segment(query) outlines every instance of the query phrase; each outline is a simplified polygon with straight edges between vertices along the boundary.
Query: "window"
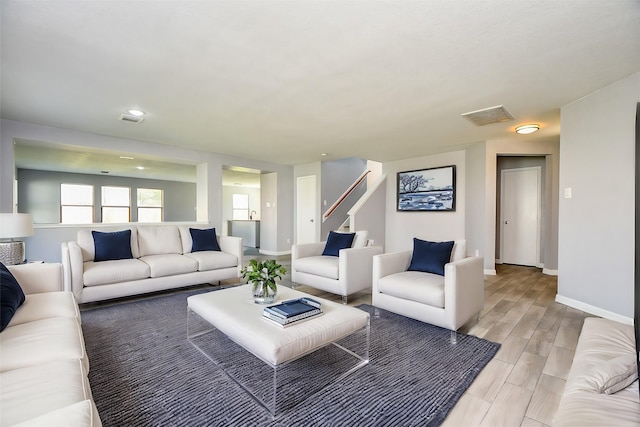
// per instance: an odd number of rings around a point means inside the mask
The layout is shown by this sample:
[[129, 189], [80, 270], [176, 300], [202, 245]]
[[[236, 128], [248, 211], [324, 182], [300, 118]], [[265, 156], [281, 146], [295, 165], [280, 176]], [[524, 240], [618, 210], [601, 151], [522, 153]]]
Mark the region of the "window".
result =
[[232, 220], [249, 220], [249, 196], [246, 194], [232, 194]]
[[82, 224], [93, 223], [93, 185], [71, 184], [62, 183], [60, 186], [61, 202], [61, 223], [66, 224]]
[[163, 192], [161, 189], [150, 189], [138, 188], [137, 190], [138, 222], [162, 222]]
[[130, 221], [130, 187], [118, 187], [102, 186], [102, 223], [126, 223]]

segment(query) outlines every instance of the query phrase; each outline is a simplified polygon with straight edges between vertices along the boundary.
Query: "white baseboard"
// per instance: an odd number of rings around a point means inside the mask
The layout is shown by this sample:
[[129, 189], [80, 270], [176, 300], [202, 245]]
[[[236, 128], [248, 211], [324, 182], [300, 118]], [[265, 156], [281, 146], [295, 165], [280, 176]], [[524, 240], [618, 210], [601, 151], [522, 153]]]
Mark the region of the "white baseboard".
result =
[[495, 269], [484, 269], [484, 274], [487, 275], [496, 275], [497, 273]]
[[556, 302], [560, 303], [579, 310], [601, 317], [620, 322], [626, 324], [633, 325], [634, 319], [629, 317], [620, 315], [616, 313], [608, 311], [598, 307], [593, 306], [589, 304], [559, 295], [556, 295]]
[[558, 271], [557, 269], [555, 270], [551, 269], [543, 268], [542, 273], [548, 275], [556, 276], [558, 275]]
[[501, 259], [496, 259], [495, 262], [495, 264], [502, 264], [502, 263]]
[[291, 254], [291, 250], [279, 252], [259, 249], [259, 253], [265, 255], [276, 256], [289, 255]]

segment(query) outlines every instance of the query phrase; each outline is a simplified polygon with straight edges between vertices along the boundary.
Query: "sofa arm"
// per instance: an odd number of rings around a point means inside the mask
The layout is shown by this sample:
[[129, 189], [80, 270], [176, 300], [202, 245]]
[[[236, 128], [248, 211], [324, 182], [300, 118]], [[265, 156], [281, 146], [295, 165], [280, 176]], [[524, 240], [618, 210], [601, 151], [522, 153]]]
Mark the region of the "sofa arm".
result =
[[243, 258], [244, 255], [243, 240], [241, 237], [229, 236], [219, 236], [218, 240], [221, 251], [227, 253], [231, 254], [237, 257], [238, 261], [238, 277], [240, 277], [244, 261]]
[[64, 290], [62, 276], [62, 265], [59, 263], [31, 263], [26, 264], [7, 266], [9, 270], [16, 279], [25, 294], [31, 294], [49, 292], [58, 292]]
[[447, 315], [452, 320], [455, 327], [457, 329], [470, 319], [473, 315], [478, 313], [483, 309], [484, 303], [484, 284], [483, 261], [483, 257], [469, 257], [461, 260], [445, 264], [445, 304]]
[[292, 257], [292, 262], [297, 259], [302, 258], [314, 256], [321, 256], [325, 246], [326, 242], [314, 242], [316, 243], [296, 244], [292, 245], [292, 252], [291, 259]]
[[83, 288], [84, 262], [81, 247], [74, 241], [62, 242], [61, 247], [64, 284], [64, 290], [73, 292], [74, 295], [79, 301]]
[[373, 280], [378, 279], [389, 275], [406, 271], [409, 267], [412, 255], [412, 251], [404, 251], [400, 252], [395, 252], [378, 255], [374, 257], [373, 264]]
[[372, 287], [372, 268], [374, 256], [382, 254], [383, 250], [382, 246], [367, 246], [365, 247], [343, 249], [339, 251], [339, 283], [344, 296]]

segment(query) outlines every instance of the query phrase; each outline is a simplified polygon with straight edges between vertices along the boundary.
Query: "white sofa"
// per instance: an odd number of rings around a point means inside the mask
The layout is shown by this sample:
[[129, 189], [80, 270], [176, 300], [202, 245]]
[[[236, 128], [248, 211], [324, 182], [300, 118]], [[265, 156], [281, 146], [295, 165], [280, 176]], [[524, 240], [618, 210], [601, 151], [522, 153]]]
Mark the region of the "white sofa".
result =
[[62, 259], [65, 289], [72, 291], [79, 304], [205, 283], [211, 283], [240, 277], [243, 260], [243, 249], [242, 238], [229, 236], [216, 236], [221, 251], [206, 251], [192, 252], [192, 240], [189, 226], [165, 225], [156, 226], [131, 226], [125, 228], [131, 230], [131, 259], [123, 259], [94, 262], [95, 251], [93, 235], [89, 229], [78, 230], [77, 241], [62, 242]]
[[586, 318], [578, 342], [575, 354], [559, 407], [554, 418], [553, 427], [597, 427], [608, 426], [625, 427], [640, 426], [640, 400], [637, 376], [637, 358], [633, 326], [602, 318]]
[[412, 257], [413, 251], [393, 252], [375, 256], [373, 260], [373, 270], [372, 305], [398, 314], [454, 331], [458, 329], [481, 311], [484, 304], [484, 288], [483, 259], [479, 257], [466, 257], [466, 241], [461, 240], [454, 243], [449, 263], [444, 265], [444, 276], [420, 271], [408, 271]]
[[294, 285], [306, 285], [342, 296], [342, 302], [346, 305], [348, 296], [354, 293], [371, 288], [372, 257], [383, 252], [382, 246], [367, 246], [368, 240], [368, 234], [367, 230], [356, 231], [351, 247], [339, 250], [339, 256], [322, 256], [326, 242], [299, 244], [294, 244], [292, 248], [291, 267], [292, 281]]
[[92, 398], [91, 391], [87, 376], [89, 368], [81, 327], [78, 306], [72, 293], [63, 291], [61, 263], [51, 264], [27, 264], [8, 267], [25, 294], [25, 302], [18, 308], [8, 325], [0, 334], [0, 426], [101, 426], [100, 418]]

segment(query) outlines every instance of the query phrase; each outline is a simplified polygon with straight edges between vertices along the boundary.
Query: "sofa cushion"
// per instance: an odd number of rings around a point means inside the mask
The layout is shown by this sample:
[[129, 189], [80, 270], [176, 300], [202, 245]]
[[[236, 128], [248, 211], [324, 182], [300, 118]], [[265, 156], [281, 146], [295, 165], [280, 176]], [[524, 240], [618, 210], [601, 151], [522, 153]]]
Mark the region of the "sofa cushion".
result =
[[25, 294], [15, 278], [5, 265], [0, 262], [0, 331], [3, 331], [11, 321], [19, 307], [25, 302]]
[[191, 252], [210, 251], [221, 251], [217, 240], [216, 232], [216, 228], [206, 229], [197, 229], [191, 228], [189, 229], [192, 240], [192, 245]]
[[[85, 372], [79, 360], [59, 360], [0, 373], [0, 381], [2, 385], [2, 392], [0, 396], [0, 406], [2, 410], [2, 425], [12, 425], [38, 417], [53, 411], [73, 405], [91, 398], [91, 394]], [[42, 422], [42, 426], [52, 426], [50, 422]], [[74, 424], [69, 422], [65, 425], [87, 425], [85, 424]]]
[[378, 282], [378, 289], [381, 293], [400, 298], [417, 302], [435, 307], [444, 308], [445, 299], [444, 292], [444, 277], [436, 274], [413, 271], [405, 271], [380, 278]]
[[452, 250], [454, 245], [454, 241], [440, 242], [432, 242], [414, 238], [414, 246], [411, 261], [408, 270], [437, 274], [444, 276], [444, 265], [450, 262]]
[[198, 270], [198, 262], [194, 259], [188, 256], [172, 254], [164, 254], [160, 255], [152, 255], [140, 257], [140, 260], [148, 265], [150, 269], [150, 277], [161, 277], [194, 272]]
[[131, 230], [125, 230], [114, 232], [101, 232], [93, 230], [92, 234], [94, 241], [94, 252], [95, 250], [94, 261], [96, 262], [125, 259], [129, 259], [133, 258], [130, 244], [131, 238]]
[[182, 245], [179, 231], [177, 226], [151, 226], [147, 227], [138, 227], [138, 242], [140, 257], [151, 255], [170, 254], [183, 254]]
[[24, 422], [16, 424], [12, 427], [39, 427], [43, 426], [52, 427], [67, 427], [71, 426], [78, 427], [98, 427], [102, 425], [96, 406], [92, 400], [88, 399], [47, 413]]
[[217, 251], [200, 251], [198, 252], [188, 253], [183, 256], [189, 257], [197, 261], [198, 265], [198, 271], [204, 271], [220, 269], [224, 268], [237, 267], [238, 263], [238, 258], [234, 255], [225, 252]]
[[352, 246], [355, 235], [355, 233], [341, 233], [330, 231], [322, 255], [325, 256], [331, 256], [338, 257], [341, 249], [351, 248]]
[[[95, 257], [95, 248], [92, 230], [86, 229], [78, 230], [76, 241], [82, 252], [83, 261], [93, 261]], [[138, 241], [137, 231], [135, 227], [128, 228], [131, 232], [131, 239], [130, 244], [132, 256], [134, 259], [139, 257], [138, 245], [137, 241]]]
[[296, 271], [299, 272], [311, 274], [337, 280], [339, 279], [339, 258], [331, 256], [314, 256], [301, 258], [296, 260]]
[[25, 302], [16, 313], [8, 326], [13, 326], [25, 323], [48, 318], [61, 317], [80, 318], [78, 307], [72, 292], [49, 292], [26, 295]]
[[69, 317], [67, 318], [49, 318], [21, 324], [6, 328], [0, 335], [0, 372], [36, 365], [57, 360], [82, 360], [84, 368], [88, 371], [88, 361], [86, 356], [81, 328], [77, 319]]
[[142, 279], [150, 277], [150, 270], [147, 264], [137, 259], [124, 260], [97, 262], [88, 261], [84, 263], [83, 282], [84, 286], [94, 286]]

